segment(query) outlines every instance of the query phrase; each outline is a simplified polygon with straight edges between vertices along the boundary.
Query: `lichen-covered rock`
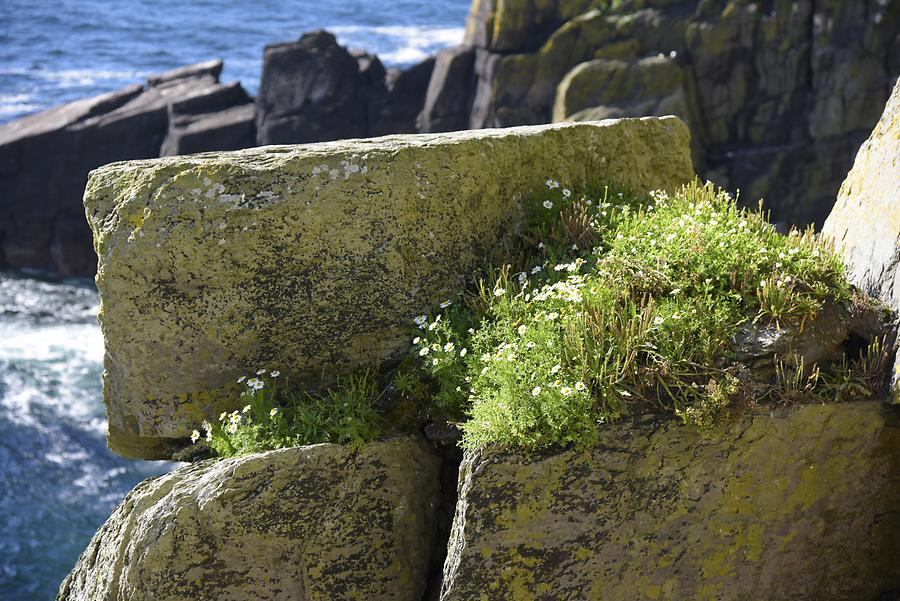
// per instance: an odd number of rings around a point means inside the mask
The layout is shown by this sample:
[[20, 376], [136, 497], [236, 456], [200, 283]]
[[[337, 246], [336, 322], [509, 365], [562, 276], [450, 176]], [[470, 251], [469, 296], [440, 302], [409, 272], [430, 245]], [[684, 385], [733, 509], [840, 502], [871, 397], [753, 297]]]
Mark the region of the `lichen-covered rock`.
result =
[[[843, 249], [850, 271], [850, 278], [858, 286], [886, 303], [896, 311], [900, 311], [900, 80], [898, 80], [881, 118], [857, 155], [855, 162], [840, 190], [837, 201], [823, 228], [823, 234], [833, 240], [838, 248]], [[894, 380], [900, 375], [900, 362], [895, 367]]]
[[[689, 124], [697, 147], [697, 166], [702, 176], [741, 194], [752, 207], [762, 197], [777, 223], [799, 225], [823, 222], [855, 153], [876, 120], [900, 67], [900, 0], [871, 2], [795, 0], [771, 1], [745, 0], [475, 0], [467, 23], [466, 44], [487, 56], [479, 60], [491, 68], [473, 70], [474, 83], [447, 81], [444, 86], [478, 90], [469, 123], [471, 127], [502, 127], [546, 122], [561, 115], [552, 113], [563, 77], [584, 62], [612, 58], [634, 64], [655, 56], [671, 57], [684, 71], [684, 94], [687, 107], [698, 114]], [[607, 96], [599, 115], [633, 115], [658, 114], [661, 106], [632, 100], [633, 85], [616, 83], [594, 91]], [[436, 84], [429, 90], [429, 96], [449, 93]]]
[[[630, 61], [618, 59], [597, 59], [580, 64], [567, 74], [557, 88], [553, 114], [553, 121], [562, 121], [571, 116], [584, 112], [586, 118], [575, 120], [597, 120], [627, 116], [639, 116], [673, 114], [689, 122], [684, 85], [684, 74], [682, 68], [670, 57], [659, 56]], [[625, 111], [634, 111], [626, 116]]]
[[435, 513], [439, 499], [440, 461], [420, 439], [404, 438], [369, 445], [357, 450], [335, 444], [298, 447], [183, 467], [164, 476], [143, 482], [133, 490], [96, 534], [59, 590], [58, 601], [245, 601], [371, 599], [419, 601], [422, 597], [435, 544]]
[[293, 381], [317, 385], [330, 370], [373, 366], [398, 360], [408, 347], [411, 320], [457, 291], [516, 222], [521, 195], [542, 187], [548, 177], [574, 185], [594, 177], [637, 190], [672, 189], [693, 178], [687, 129], [681, 121], [671, 117], [384, 138], [206, 154], [109, 165], [93, 172], [84, 199], [99, 258], [97, 283], [102, 303], [100, 319], [106, 342], [104, 394], [109, 420], [109, 445], [121, 454], [149, 458], [167, 457], [202, 420], [239, 405], [238, 377], [263, 368], [280, 370]]
[[488, 450], [467, 453], [460, 470], [459, 497], [444, 573], [442, 601], [489, 599], [601, 599], [609, 601], [644, 599], [831, 601], [878, 599], [880, 594], [900, 588], [900, 510], [900, 415], [876, 400], [851, 403], [800, 407], [772, 415], [756, 412], [713, 439], [704, 439], [681, 423], [646, 418], [605, 428], [599, 445], [588, 450], [548, 451], [529, 457]]

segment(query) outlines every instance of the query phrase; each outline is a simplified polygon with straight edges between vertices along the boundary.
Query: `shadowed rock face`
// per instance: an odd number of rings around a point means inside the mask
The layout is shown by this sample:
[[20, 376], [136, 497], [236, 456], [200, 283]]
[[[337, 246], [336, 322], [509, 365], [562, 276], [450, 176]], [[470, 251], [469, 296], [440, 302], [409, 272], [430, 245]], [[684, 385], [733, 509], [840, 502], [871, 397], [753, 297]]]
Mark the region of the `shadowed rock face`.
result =
[[[474, 0], [467, 27], [466, 46], [454, 51], [455, 61], [439, 60], [420, 121], [426, 127], [446, 117], [447, 98], [473, 97], [470, 113], [453, 121], [471, 127], [504, 127], [577, 117], [640, 116], [670, 111], [687, 119], [697, 146], [696, 163], [701, 174], [732, 190], [740, 188], [742, 198], [752, 205], [763, 196], [777, 223], [822, 223], [858, 148], [878, 118], [900, 66], [900, 0], [816, 2], [812, 0], [710, 2], [705, 0], [563, 0], [552, 2], [529, 0]], [[666, 73], [647, 78], [654, 65], [644, 62], [661, 55], [672, 62]], [[462, 70], [461, 57], [477, 56], [469, 77], [447, 77]]]
[[[362, 65], [347, 49], [339, 45], [333, 35], [323, 30], [305, 34], [296, 42], [272, 45], [265, 48], [263, 70], [257, 101], [257, 141], [258, 145], [315, 142], [368, 136], [369, 127], [369, 97], [374, 96], [379, 98], [383, 95], [384, 71], [379, 62], [373, 66], [371, 58]], [[371, 71], [379, 69], [381, 77], [373, 76]]]
[[678, 422], [647, 418], [605, 427], [598, 446], [583, 450], [549, 451], [526, 457], [492, 450], [467, 452], [460, 470], [459, 499], [444, 570], [442, 601], [484, 598], [529, 601], [535, 599], [600, 599], [611, 601], [657, 598], [728, 601], [763, 599], [772, 601], [874, 599], [900, 588], [897, 532], [900, 526], [900, 415], [876, 401], [799, 407], [780, 414], [753, 414], [708, 441]]
[[[854, 165], [841, 186], [837, 201], [823, 228], [823, 235], [832, 239], [837, 247], [843, 249], [850, 269], [850, 278], [858, 286], [886, 303], [896, 311], [900, 311], [900, 80], [898, 80], [881, 118], [857, 155]], [[900, 363], [897, 363], [894, 375], [895, 383], [900, 373]]]
[[432, 556], [436, 552], [435, 515], [440, 493], [440, 460], [419, 438], [406, 438], [371, 444], [359, 449], [327, 444], [279, 450], [227, 460], [190, 465], [137, 485], [99, 530], [59, 590], [58, 601], [265, 601], [327, 601], [338, 599], [421, 601]]
[[100, 261], [97, 279], [106, 347], [104, 396], [109, 418], [109, 444], [117, 452], [135, 457], [168, 457], [201, 420], [239, 403], [238, 376], [263, 368], [278, 369], [294, 380], [316, 388], [327, 369], [391, 364], [407, 350], [412, 319], [463, 288], [476, 267], [495, 251], [519, 218], [521, 195], [542, 187], [548, 177], [573, 185], [598, 177], [634, 190], [672, 189], [692, 179], [687, 128], [677, 118], [629, 120], [353, 140], [294, 147], [273, 147], [113, 164], [92, 172], [84, 200]]
[[222, 61], [210, 61], [151, 77], [146, 88], [134, 85], [112, 93], [64, 105], [0, 126], [0, 263], [5, 267], [51, 269], [63, 275], [94, 273], [96, 262], [81, 202], [88, 171], [115, 160], [157, 157], [169, 126], [168, 105], [188, 99], [196, 100], [219, 94], [223, 86], [217, 83]]

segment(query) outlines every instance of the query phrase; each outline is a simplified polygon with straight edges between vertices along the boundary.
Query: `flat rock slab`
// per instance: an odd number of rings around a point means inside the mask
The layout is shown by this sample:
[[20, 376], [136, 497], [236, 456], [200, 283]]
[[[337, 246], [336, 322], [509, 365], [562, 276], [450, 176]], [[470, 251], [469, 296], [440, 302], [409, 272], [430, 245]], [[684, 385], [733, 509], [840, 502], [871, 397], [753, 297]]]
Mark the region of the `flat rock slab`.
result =
[[459, 497], [445, 568], [441, 601], [491, 599], [520, 600], [592, 599], [632, 601], [636, 599], [834, 601], [878, 599], [880, 594], [900, 588], [900, 510], [900, 420], [896, 410], [873, 400], [853, 403], [802, 407], [779, 415], [753, 414], [715, 440], [705, 440], [676, 421], [611, 425], [595, 449], [544, 453], [530, 457], [492, 451], [467, 453], [460, 470]]
[[693, 178], [687, 128], [679, 119], [667, 117], [389, 137], [117, 163], [93, 171], [84, 198], [99, 260], [97, 282], [102, 302], [101, 321], [106, 343], [104, 394], [109, 420], [109, 445], [120, 454], [148, 458], [167, 458], [202, 420], [238, 406], [238, 377], [263, 368], [280, 371], [293, 381], [318, 385], [330, 370], [379, 365], [399, 359], [408, 346], [412, 319], [462, 289], [467, 279], [517, 223], [522, 195], [540, 189], [549, 177], [571, 185], [598, 178], [638, 191], [675, 188]]
[[439, 499], [440, 461], [420, 439], [406, 438], [368, 445], [357, 451], [338, 445], [319, 445], [285, 449], [180, 468], [165, 476], [143, 482], [132, 491], [97, 533], [60, 589], [57, 601], [287, 601], [360, 599], [420, 601], [425, 590], [427, 574], [435, 544], [435, 512]]

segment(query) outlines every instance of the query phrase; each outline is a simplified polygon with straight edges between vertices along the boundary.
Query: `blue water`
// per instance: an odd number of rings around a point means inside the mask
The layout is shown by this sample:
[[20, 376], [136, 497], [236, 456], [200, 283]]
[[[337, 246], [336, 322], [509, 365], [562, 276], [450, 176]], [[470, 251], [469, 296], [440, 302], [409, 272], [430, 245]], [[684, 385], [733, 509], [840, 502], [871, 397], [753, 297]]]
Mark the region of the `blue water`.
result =
[[325, 27], [335, 33], [342, 44], [377, 53], [387, 65], [400, 66], [416, 63], [440, 48], [461, 42], [470, 0], [397, 0], [386, 2], [359, 0], [0, 0], [0, 123], [65, 102], [116, 89], [156, 73], [189, 63], [215, 58], [224, 59], [223, 81], [240, 80], [252, 94], [258, 87], [263, 47], [270, 43], [296, 39], [304, 31]]
[[[50, 600], [94, 532], [137, 481], [170, 468], [169, 464], [130, 461], [115, 456], [104, 447], [105, 420], [100, 382], [104, 341], [96, 324], [97, 296], [90, 282], [56, 282], [0, 273], [0, 601]], [[295, 39], [304, 31], [324, 26], [337, 34], [341, 43], [378, 53], [387, 65], [409, 65], [441, 47], [461, 42], [468, 0], [435, 3], [424, 0], [378, 3], [362, 1], [245, 0], [0, 0], [0, 121], [5, 121], [64, 102], [109, 91], [144, 78], [149, 74], [212, 58], [225, 59], [224, 80], [239, 80], [253, 93], [257, 88], [264, 44]]]

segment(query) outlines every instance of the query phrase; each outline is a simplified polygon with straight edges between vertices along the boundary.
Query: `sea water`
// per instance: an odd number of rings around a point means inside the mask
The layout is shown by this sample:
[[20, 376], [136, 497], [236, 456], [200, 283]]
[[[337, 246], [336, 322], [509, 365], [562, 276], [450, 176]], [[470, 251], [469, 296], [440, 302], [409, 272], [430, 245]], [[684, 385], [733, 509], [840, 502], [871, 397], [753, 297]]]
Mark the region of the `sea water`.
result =
[[147, 75], [218, 57], [225, 61], [222, 81], [238, 80], [253, 94], [258, 87], [264, 45], [295, 39], [303, 32], [323, 27], [336, 34], [340, 43], [377, 54], [387, 66], [409, 66], [441, 48], [461, 43], [470, 0], [429, 1], [425, 0], [0, 0], [0, 123], [62, 103], [110, 91], [143, 80]]
[[[50, 600], [99, 525], [138, 481], [173, 468], [172, 464], [124, 460], [106, 449], [104, 438], [106, 426], [101, 387], [103, 340], [95, 319], [99, 302], [91, 281], [55, 281], [0, 272], [0, 601]], [[343, 44], [377, 53], [389, 67], [413, 64], [439, 48], [461, 42], [469, 0], [434, 2], [402, 0], [394, 2], [271, 0], [0, 0], [0, 122], [66, 102], [108, 91], [143, 79], [149, 74], [212, 58], [225, 59], [224, 80], [239, 80], [253, 93], [258, 84], [264, 44], [295, 39], [304, 31], [322, 27], [332, 30]]]

